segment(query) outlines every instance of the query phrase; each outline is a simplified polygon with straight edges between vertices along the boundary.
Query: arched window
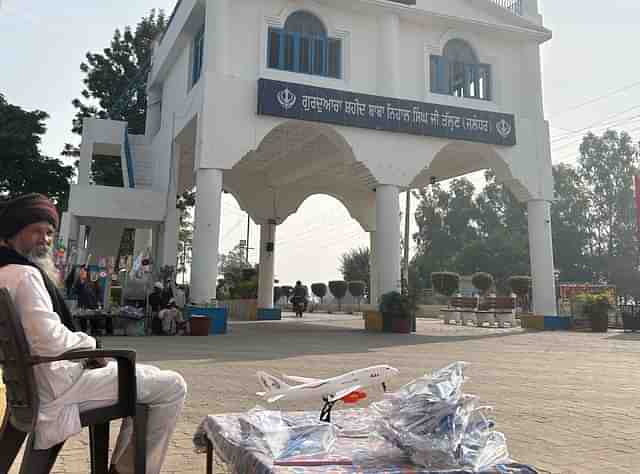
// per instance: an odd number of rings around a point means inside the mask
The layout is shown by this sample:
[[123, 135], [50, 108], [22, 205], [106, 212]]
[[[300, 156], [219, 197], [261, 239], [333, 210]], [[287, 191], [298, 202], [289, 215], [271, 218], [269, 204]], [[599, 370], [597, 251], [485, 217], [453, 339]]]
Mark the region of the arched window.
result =
[[323, 23], [314, 15], [305, 11], [296, 11], [288, 17], [283, 28], [269, 28], [268, 39], [268, 67], [288, 71], [337, 78], [341, 78], [341, 40], [337, 38], [330, 38]]
[[490, 65], [479, 63], [476, 54], [466, 41], [459, 39], [452, 39], [445, 45], [442, 56], [432, 55], [430, 80], [432, 92], [470, 98], [490, 100], [491, 94]]

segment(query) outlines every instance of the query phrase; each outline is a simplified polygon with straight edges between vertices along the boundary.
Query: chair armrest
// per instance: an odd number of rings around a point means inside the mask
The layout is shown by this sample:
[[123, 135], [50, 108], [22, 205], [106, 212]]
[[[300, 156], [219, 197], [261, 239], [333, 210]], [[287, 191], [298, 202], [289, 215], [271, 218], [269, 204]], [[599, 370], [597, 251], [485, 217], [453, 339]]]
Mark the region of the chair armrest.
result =
[[135, 368], [136, 362], [136, 351], [132, 350], [110, 350], [99, 349], [97, 350], [84, 350], [70, 351], [55, 357], [47, 357], [35, 356], [31, 357], [31, 364], [35, 365], [57, 361], [96, 358], [111, 358], [115, 359], [118, 365], [118, 404], [124, 408], [129, 416], [134, 416], [137, 399], [137, 395], [136, 372]]

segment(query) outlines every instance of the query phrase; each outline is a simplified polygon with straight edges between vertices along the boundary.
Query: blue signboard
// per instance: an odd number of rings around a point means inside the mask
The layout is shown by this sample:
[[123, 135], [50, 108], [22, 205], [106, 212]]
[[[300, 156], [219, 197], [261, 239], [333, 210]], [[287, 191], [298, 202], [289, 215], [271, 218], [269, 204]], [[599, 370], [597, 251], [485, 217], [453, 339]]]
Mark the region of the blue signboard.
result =
[[514, 115], [384, 97], [310, 86], [294, 83], [264, 79], [258, 79], [258, 114], [294, 119], [379, 130], [478, 142], [506, 146], [514, 146], [516, 142], [515, 120]]

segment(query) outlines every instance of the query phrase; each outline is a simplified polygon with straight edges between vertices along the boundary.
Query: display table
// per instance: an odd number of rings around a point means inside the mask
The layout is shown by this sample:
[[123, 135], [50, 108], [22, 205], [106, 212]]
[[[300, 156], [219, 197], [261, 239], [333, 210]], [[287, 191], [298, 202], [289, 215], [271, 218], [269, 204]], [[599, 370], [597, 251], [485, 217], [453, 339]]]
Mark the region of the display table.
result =
[[[217, 455], [229, 468], [231, 473], [238, 474], [372, 474], [392, 473], [397, 474], [435, 474], [440, 471], [421, 470], [407, 461], [392, 462], [381, 460], [375, 467], [367, 468], [353, 466], [353, 460], [370, 448], [368, 437], [339, 437], [330, 456], [323, 458], [307, 458], [297, 461], [291, 460], [285, 465], [274, 464], [272, 457], [243, 445], [238, 413], [207, 416], [200, 425], [194, 436], [194, 444], [198, 450], [207, 452], [207, 474], [213, 474], [213, 456]], [[367, 419], [366, 409], [352, 409], [332, 412], [332, 421], [345, 432], [356, 433], [369, 431], [368, 426], [363, 426]], [[496, 470], [484, 471], [484, 474], [537, 474], [536, 470], [530, 466], [515, 463], [508, 465], [502, 465]], [[300, 422], [318, 420], [318, 412], [295, 412], [287, 414]], [[389, 446], [380, 441], [380, 446], [376, 446], [376, 452], [384, 452]], [[447, 471], [447, 474], [471, 474], [471, 471]]]

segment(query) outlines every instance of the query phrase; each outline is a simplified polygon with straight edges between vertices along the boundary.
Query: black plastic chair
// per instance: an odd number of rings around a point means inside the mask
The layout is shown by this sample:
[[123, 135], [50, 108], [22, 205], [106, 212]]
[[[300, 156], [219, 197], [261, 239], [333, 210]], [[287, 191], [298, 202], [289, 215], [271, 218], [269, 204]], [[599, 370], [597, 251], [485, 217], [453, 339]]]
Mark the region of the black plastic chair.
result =
[[0, 287], [0, 364], [3, 370], [3, 380], [6, 387], [7, 407], [0, 429], [0, 474], [7, 474], [28, 434], [29, 436], [19, 474], [46, 474], [50, 472], [64, 443], [45, 450], [34, 450], [34, 432], [39, 406], [39, 401], [33, 369], [35, 365], [57, 361], [93, 358], [115, 358], [118, 365], [118, 400], [114, 405], [102, 408], [81, 412], [80, 417], [82, 426], [88, 426], [90, 431], [91, 474], [108, 474], [109, 422], [131, 416], [134, 420], [135, 474], [144, 474], [146, 470], [146, 431], [149, 406], [136, 403], [137, 397], [135, 363], [135, 350], [97, 350], [68, 352], [58, 357], [44, 357], [32, 356], [18, 314], [8, 291]]

